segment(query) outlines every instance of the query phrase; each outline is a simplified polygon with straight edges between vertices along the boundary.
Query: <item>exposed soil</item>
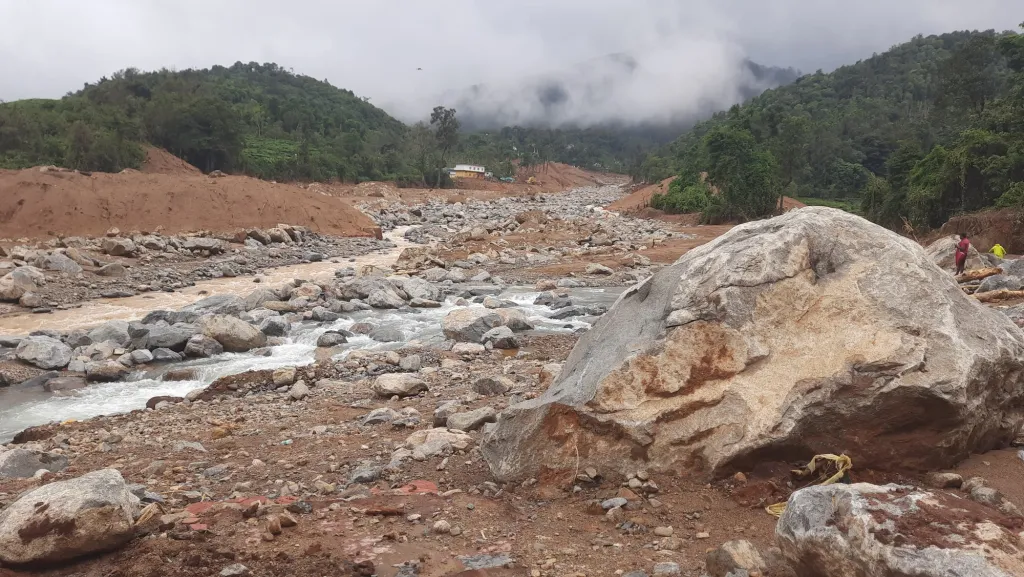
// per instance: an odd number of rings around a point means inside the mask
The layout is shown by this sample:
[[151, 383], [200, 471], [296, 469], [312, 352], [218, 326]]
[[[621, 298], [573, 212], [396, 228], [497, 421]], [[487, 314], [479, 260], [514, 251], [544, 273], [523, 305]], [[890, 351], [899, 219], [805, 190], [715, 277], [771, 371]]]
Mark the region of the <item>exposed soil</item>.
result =
[[1012, 209], [984, 211], [952, 218], [939, 230], [940, 234], [934, 237], [965, 232], [969, 234], [972, 244], [981, 252], [988, 252], [995, 243], [1001, 244], [1010, 254], [1024, 254], [1024, 212]]
[[630, 213], [635, 213], [650, 207], [650, 201], [654, 194], [662, 194], [666, 193], [671, 182], [675, 180], [674, 176], [657, 183], [640, 187], [635, 190], [628, 195], [606, 207], [609, 210]]
[[199, 169], [178, 157], [177, 157], [163, 149], [150, 146], [146, 146], [146, 158], [141, 169], [142, 173], [153, 174], [160, 174], [182, 176], [193, 176], [203, 174]]
[[[274, 227], [278, 222], [304, 226], [318, 232], [343, 236], [373, 236], [376, 229], [372, 221], [346, 202], [286, 184], [277, 184], [240, 176], [212, 177], [180, 169], [178, 174], [149, 173], [127, 170], [117, 174], [96, 173], [84, 174], [43, 167], [16, 171], [0, 170], [0, 237], [13, 239], [65, 236], [100, 236], [113, 226], [125, 231], [159, 231], [171, 233], [205, 230], [228, 230], [240, 227]], [[164, 154], [152, 153], [154, 169], [174, 164]]]

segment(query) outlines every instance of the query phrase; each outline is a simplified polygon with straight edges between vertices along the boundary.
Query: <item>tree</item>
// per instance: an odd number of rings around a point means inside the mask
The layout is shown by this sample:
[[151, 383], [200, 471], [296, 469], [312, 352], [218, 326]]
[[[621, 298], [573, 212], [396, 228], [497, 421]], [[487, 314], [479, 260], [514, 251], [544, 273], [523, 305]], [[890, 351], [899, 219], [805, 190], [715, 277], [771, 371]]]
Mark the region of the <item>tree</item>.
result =
[[998, 92], [999, 78], [997, 71], [1000, 56], [996, 49], [996, 40], [993, 34], [973, 35], [940, 66], [940, 85], [937, 102], [941, 106], [956, 106], [968, 108], [979, 114], [984, 112], [987, 103], [993, 99]]
[[439, 186], [443, 179], [441, 173], [446, 162], [447, 154], [451, 150], [458, 144], [459, 134], [459, 122], [456, 116], [456, 110], [453, 108], [446, 108], [442, 106], [437, 106], [432, 110], [430, 121], [431, 125], [435, 127], [434, 135], [440, 149], [440, 166], [438, 168], [438, 180]]
[[803, 116], [789, 116], [779, 124], [779, 136], [776, 141], [775, 154], [779, 162], [781, 178], [781, 186], [788, 187], [794, 180], [798, 171], [806, 165], [807, 158], [806, 153], [808, 146], [808, 135], [810, 131], [810, 120]]

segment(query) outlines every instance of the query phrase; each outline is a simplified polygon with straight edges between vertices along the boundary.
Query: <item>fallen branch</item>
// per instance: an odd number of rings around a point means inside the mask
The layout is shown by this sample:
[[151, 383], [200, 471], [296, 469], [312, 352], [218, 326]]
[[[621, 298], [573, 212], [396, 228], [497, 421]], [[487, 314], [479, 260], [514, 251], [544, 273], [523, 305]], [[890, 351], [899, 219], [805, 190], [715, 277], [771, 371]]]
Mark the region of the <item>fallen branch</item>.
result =
[[972, 296], [983, 303], [1020, 298], [1024, 298], [1024, 290], [1018, 290], [1000, 289], [1000, 290], [981, 292], [983, 293], [976, 293]]
[[965, 273], [956, 277], [957, 282], [961, 283], [980, 280], [1002, 273], [1002, 269], [997, 267], [991, 267], [989, 268], [977, 269], [965, 272]]

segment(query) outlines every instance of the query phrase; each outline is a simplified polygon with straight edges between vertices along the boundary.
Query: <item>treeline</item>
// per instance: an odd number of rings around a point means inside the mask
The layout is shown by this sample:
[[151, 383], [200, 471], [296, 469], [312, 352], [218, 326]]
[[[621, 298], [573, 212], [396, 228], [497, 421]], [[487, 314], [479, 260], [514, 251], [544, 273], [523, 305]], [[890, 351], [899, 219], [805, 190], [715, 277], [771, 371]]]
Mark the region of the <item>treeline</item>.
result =
[[918, 37], [887, 52], [827, 74], [820, 72], [802, 77], [790, 86], [777, 88], [702, 123], [633, 168], [633, 177], [651, 182], [678, 173], [668, 193], [654, 198], [654, 206], [676, 212], [702, 211], [708, 219], [730, 218], [747, 219], [770, 214], [780, 195], [817, 200], [842, 200], [853, 202], [865, 216], [888, 226], [902, 225], [903, 219], [920, 226], [938, 227], [952, 215], [996, 205], [1024, 205], [1024, 131], [1024, 36], [989, 31], [952, 33], [939, 36]]
[[112, 172], [141, 167], [144, 143], [162, 147], [206, 172], [217, 170], [279, 180], [338, 181], [393, 180], [406, 185], [436, 185], [445, 179], [442, 167], [460, 162], [483, 164], [499, 176], [514, 175], [516, 166], [556, 161], [592, 169], [624, 172], [630, 164], [639, 162], [653, 146], [667, 142], [674, 136], [656, 128], [539, 129], [514, 127], [471, 134], [461, 133], [454, 110], [444, 109], [430, 121], [409, 127], [350, 92], [306, 76], [297, 75], [276, 64], [237, 63], [230, 67], [217, 66], [201, 70], [143, 72], [127, 69], [58, 100], [27, 100], [0, 104], [0, 168], [14, 168], [51, 164], [84, 170]]

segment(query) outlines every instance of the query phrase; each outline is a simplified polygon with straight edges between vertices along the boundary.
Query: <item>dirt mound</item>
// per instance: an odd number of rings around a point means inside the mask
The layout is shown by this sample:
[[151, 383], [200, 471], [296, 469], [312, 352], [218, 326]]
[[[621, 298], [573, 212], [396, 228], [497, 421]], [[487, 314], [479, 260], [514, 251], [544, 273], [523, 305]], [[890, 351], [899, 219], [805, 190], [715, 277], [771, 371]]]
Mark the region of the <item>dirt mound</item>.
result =
[[118, 174], [96, 173], [89, 175], [43, 168], [35, 168], [17, 171], [0, 170], [0, 237], [99, 236], [113, 226], [125, 231], [154, 231], [160, 227], [165, 234], [201, 230], [221, 231], [244, 227], [272, 227], [279, 223], [306, 226], [318, 232], [346, 236], [372, 236], [380, 232], [368, 217], [344, 201], [308, 191], [293, 185], [271, 183], [248, 177], [230, 176], [215, 178], [197, 173], [174, 175], [141, 173], [130, 169]]
[[662, 180], [661, 182], [641, 187], [635, 190], [628, 195], [616, 201], [607, 207], [607, 210], [629, 213], [642, 210], [650, 206], [651, 199], [654, 194], [662, 194], [666, 193], [671, 182], [675, 180], [676, 176]]
[[787, 212], [794, 209], [807, 207], [807, 205], [799, 201], [789, 197], [783, 197], [783, 212]]
[[154, 147], [146, 147], [146, 158], [143, 164], [141, 172], [149, 174], [184, 175], [200, 175], [201, 171], [180, 158], [175, 156], [163, 149]]
[[592, 172], [561, 163], [547, 162], [541, 165], [525, 168], [520, 166], [516, 175], [518, 183], [526, 183], [531, 176], [536, 180], [536, 186], [543, 192], [559, 192], [570, 188], [622, 181], [626, 178], [620, 175]]
[[942, 236], [966, 232], [970, 237], [972, 243], [980, 252], [988, 252], [994, 244], [999, 243], [1011, 254], [1024, 254], [1024, 212], [1012, 209], [986, 211], [954, 217], [941, 227]]

